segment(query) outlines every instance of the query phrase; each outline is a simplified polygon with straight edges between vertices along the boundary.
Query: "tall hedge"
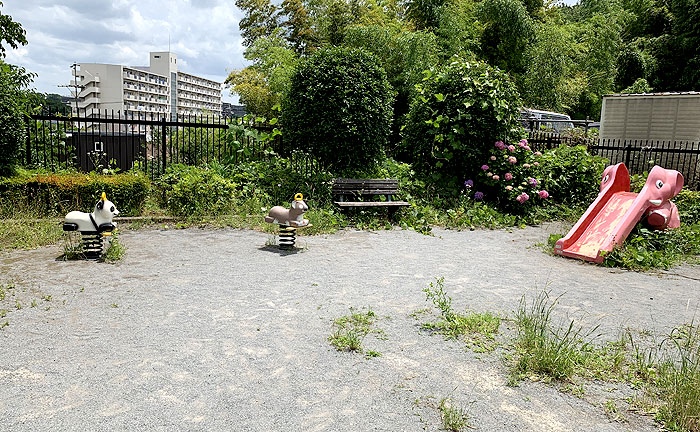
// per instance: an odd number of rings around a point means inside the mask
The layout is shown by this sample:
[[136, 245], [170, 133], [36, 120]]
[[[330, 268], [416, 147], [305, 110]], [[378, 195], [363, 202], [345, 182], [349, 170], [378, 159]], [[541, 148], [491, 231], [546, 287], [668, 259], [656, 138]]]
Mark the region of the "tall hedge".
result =
[[26, 88], [31, 81], [32, 75], [27, 73], [23, 68], [8, 64], [0, 60], [0, 176], [6, 176], [12, 174], [21, 157], [21, 152], [25, 139], [25, 129], [24, 125], [25, 105], [28, 101]]
[[0, 216], [4, 216], [16, 210], [33, 213], [36, 217], [49, 216], [62, 216], [73, 210], [92, 212], [103, 191], [108, 199], [114, 203], [122, 216], [133, 216], [141, 213], [150, 190], [150, 180], [142, 173], [107, 175], [67, 173], [65, 174], [39, 174], [0, 178]]
[[392, 119], [393, 92], [384, 71], [372, 55], [361, 50], [343, 47], [338, 47], [319, 51], [299, 65], [291, 79], [290, 89], [283, 99], [282, 114], [285, 141], [295, 148], [309, 152], [335, 172], [345, 174], [364, 170], [380, 157], [386, 145]]
[[403, 134], [401, 157], [413, 163], [416, 170], [430, 176], [434, 184], [445, 191], [457, 191], [466, 179], [474, 177], [494, 142], [519, 139], [522, 129], [518, 121], [519, 117], [520, 98], [515, 85], [505, 73], [482, 62], [473, 62], [454, 57], [450, 63], [427, 71], [423, 82], [417, 86], [418, 92], [412, 103]]

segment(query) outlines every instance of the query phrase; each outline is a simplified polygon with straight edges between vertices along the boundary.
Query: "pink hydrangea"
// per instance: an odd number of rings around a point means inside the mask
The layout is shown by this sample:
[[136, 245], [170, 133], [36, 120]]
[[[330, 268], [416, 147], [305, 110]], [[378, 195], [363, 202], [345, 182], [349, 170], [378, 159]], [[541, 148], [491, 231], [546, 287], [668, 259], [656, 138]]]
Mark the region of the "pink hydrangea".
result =
[[519, 143], [520, 146], [524, 146], [528, 145], [528, 143], [527, 139], [521, 139]]
[[513, 187], [510, 185], [506, 186], [505, 189], [509, 191], [513, 190]]
[[539, 197], [543, 199], [547, 199], [549, 196], [548, 192], [545, 190], [540, 190], [538, 193]]
[[487, 171], [489, 170], [489, 166], [487, 165], [482, 165], [481, 168], [483, 171]]
[[493, 177], [493, 181], [494, 180], [498, 181], [500, 178], [500, 176], [498, 175], [493, 175], [492, 179]]
[[504, 177], [506, 181], [509, 181], [513, 179], [513, 175], [512, 174], [508, 172], [509, 173], [505, 173]]
[[531, 148], [527, 145], [523, 146], [522, 148], [526, 150], [531, 151]]
[[539, 162], [534, 162], [533, 165], [535, 166], [539, 166]]
[[524, 193], [522, 193], [516, 197], [516, 200], [520, 203], [522, 204], [528, 200], [529, 200], [529, 196], [528, 194], [523, 192]]
[[508, 157], [508, 162], [512, 164], [513, 164], [517, 163], [517, 159], [513, 156], [509, 156], [511, 157]]
[[526, 164], [528, 163], [524, 164], [523, 163], [523, 167], [526, 169], [529, 169], [531, 167], [530, 164]]
[[490, 158], [490, 160], [495, 161], [497, 159], [496, 156], [492, 155]]
[[515, 151], [515, 146], [511, 145], [510, 145], [506, 148], [511, 152]]
[[501, 141], [496, 141], [495, 146], [497, 148], [500, 150], [502, 150], [506, 148], [505, 144]]
[[536, 156], [542, 156], [542, 153], [538, 151], [533, 154]]

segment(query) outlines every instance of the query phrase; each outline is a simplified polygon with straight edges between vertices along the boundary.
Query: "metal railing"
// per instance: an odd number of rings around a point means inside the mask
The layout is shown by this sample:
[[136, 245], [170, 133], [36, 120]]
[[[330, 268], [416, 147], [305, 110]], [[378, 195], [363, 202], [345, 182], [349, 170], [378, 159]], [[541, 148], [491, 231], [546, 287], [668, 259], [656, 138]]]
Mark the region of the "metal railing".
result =
[[81, 111], [79, 116], [48, 114], [34, 114], [28, 123], [23, 163], [28, 167], [39, 167], [56, 171], [63, 169], [78, 169], [85, 172], [114, 169], [125, 171], [136, 168], [141, 169], [153, 179], [162, 173], [171, 164], [202, 165], [216, 161], [231, 164], [247, 160], [270, 159], [280, 154], [288, 155], [284, 150], [280, 135], [269, 140], [264, 137], [274, 129], [270, 126], [249, 121], [240, 118], [197, 115], [180, 115], [171, 119], [170, 114], [152, 113], [127, 114], [95, 110]]

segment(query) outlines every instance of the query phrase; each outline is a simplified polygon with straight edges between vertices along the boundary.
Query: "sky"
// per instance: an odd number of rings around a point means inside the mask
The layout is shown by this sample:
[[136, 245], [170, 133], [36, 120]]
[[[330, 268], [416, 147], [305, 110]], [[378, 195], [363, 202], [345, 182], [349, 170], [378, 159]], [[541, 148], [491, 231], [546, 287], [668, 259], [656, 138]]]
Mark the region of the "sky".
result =
[[[33, 0], [3, 0], [2, 12], [23, 25], [29, 45], [8, 51], [6, 62], [22, 66], [38, 75], [33, 82], [38, 92], [69, 95], [69, 90], [57, 86], [70, 84], [72, 63], [105, 63], [132, 66], [148, 66], [149, 52], [170, 50], [178, 55], [178, 70], [222, 82], [231, 70], [244, 68], [248, 63], [244, 58], [238, 22], [244, 15], [234, 6], [234, 0]], [[222, 95], [222, 101], [236, 103], [238, 98], [225, 89]], [[563, 0], [569, 5], [579, 0]]]
[[[178, 55], [178, 70], [222, 82], [231, 70], [243, 68], [249, 63], [244, 59], [238, 24], [243, 15], [235, 6], [233, 0], [172, 0], [168, 1], [138, 0], [3, 0], [2, 12], [21, 24], [26, 31], [27, 45], [14, 50], [8, 49], [6, 62], [22, 66], [38, 75], [34, 80], [34, 87], [38, 92], [70, 95], [69, 90], [57, 85], [67, 85], [72, 78], [70, 65], [74, 63], [105, 63], [132, 66], [148, 66], [150, 51], [168, 51], [170, 36], [170, 50]], [[235, 103], [238, 99], [227, 90], [222, 91], [223, 101]]]

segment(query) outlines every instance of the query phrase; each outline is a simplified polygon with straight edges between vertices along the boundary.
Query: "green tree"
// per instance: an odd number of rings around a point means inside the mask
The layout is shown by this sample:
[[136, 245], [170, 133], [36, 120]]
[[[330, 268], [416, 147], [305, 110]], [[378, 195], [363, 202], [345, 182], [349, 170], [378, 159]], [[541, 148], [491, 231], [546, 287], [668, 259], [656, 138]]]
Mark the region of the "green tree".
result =
[[439, 55], [442, 59], [447, 60], [455, 55], [459, 55], [463, 57], [470, 57], [479, 51], [481, 36], [484, 30], [482, 23], [476, 18], [476, 8], [477, 4], [472, 0], [455, 0], [444, 5], [444, 12], [440, 16], [439, 26], [433, 31], [437, 37], [440, 48]]
[[[435, 35], [431, 32], [411, 31], [398, 27], [372, 25], [368, 26], [356, 26], [349, 28], [345, 38], [345, 44], [352, 47], [365, 49], [373, 54], [380, 62], [387, 75], [388, 81], [397, 92], [393, 110], [395, 119], [400, 120], [407, 114], [411, 97], [415, 90], [415, 85], [421, 82], [423, 76], [422, 72], [436, 64], [438, 59], [438, 48]], [[390, 140], [392, 144], [396, 144], [400, 139], [399, 132], [402, 122], [396, 120]]]
[[287, 30], [287, 40], [291, 43], [298, 55], [303, 55], [308, 51], [312, 51], [317, 47], [318, 42], [316, 33], [312, 26], [313, 24], [307, 9], [301, 0], [284, 0], [282, 3], [282, 10], [284, 17], [280, 25]]
[[[4, 14], [0, 11], [0, 58], [5, 58], [6, 52], [5, 44], [9, 45], [12, 48], [18, 48], [18, 46], [27, 44], [26, 33], [21, 24], [17, 22], [13, 21], [12, 17]], [[2, 7], [4, 3], [0, 2], [0, 7]]]
[[231, 92], [239, 95], [239, 99], [242, 104], [246, 106], [246, 110], [250, 113], [265, 116], [271, 116], [273, 106], [278, 103], [279, 99], [278, 95], [270, 89], [265, 76], [262, 72], [254, 67], [250, 66], [240, 70], [235, 70], [229, 74], [225, 81], [226, 85], [230, 86]]
[[251, 46], [258, 38], [271, 35], [275, 29], [279, 26], [278, 19], [278, 8], [268, 0], [236, 0], [235, 5], [245, 13], [245, 17], [239, 21], [239, 26], [244, 46]]
[[619, 54], [617, 61], [617, 73], [615, 79], [615, 84], [617, 88], [625, 88], [630, 86], [639, 79], [646, 77], [646, 67], [644, 59], [640, 51], [633, 46], [628, 46]]
[[527, 46], [534, 35], [533, 23], [524, 6], [519, 0], [484, 0], [477, 9], [477, 16], [483, 22], [485, 26], [481, 39], [481, 52], [483, 56], [490, 64], [513, 74], [519, 74], [524, 71], [526, 59], [524, 54]]
[[437, 28], [439, 26], [444, 7], [448, 2], [445, 0], [410, 0], [407, 7], [406, 14], [409, 19], [413, 22], [417, 29], [422, 30], [429, 30]]
[[535, 42], [528, 47], [526, 54], [528, 60], [522, 82], [521, 91], [526, 106], [560, 112], [565, 110], [577, 100], [580, 90], [570, 84], [575, 79], [574, 64], [576, 45], [572, 35], [565, 26], [556, 26], [546, 22], [537, 26]]
[[26, 106], [29, 101], [30, 93], [27, 89], [33, 78], [33, 74], [28, 73], [24, 68], [8, 64], [0, 60], [0, 126], [0, 171], [0, 175], [12, 175], [15, 167], [21, 160], [21, 152], [26, 136], [24, 121], [26, 113]]
[[294, 147], [311, 153], [330, 168], [341, 174], [370, 170], [383, 151], [389, 134], [392, 116], [392, 91], [385, 73], [374, 56], [364, 51], [343, 47], [320, 50], [300, 63], [292, 77], [290, 89], [285, 95], [282, 106], [282, 120], [285, 132], [285, 141]]

